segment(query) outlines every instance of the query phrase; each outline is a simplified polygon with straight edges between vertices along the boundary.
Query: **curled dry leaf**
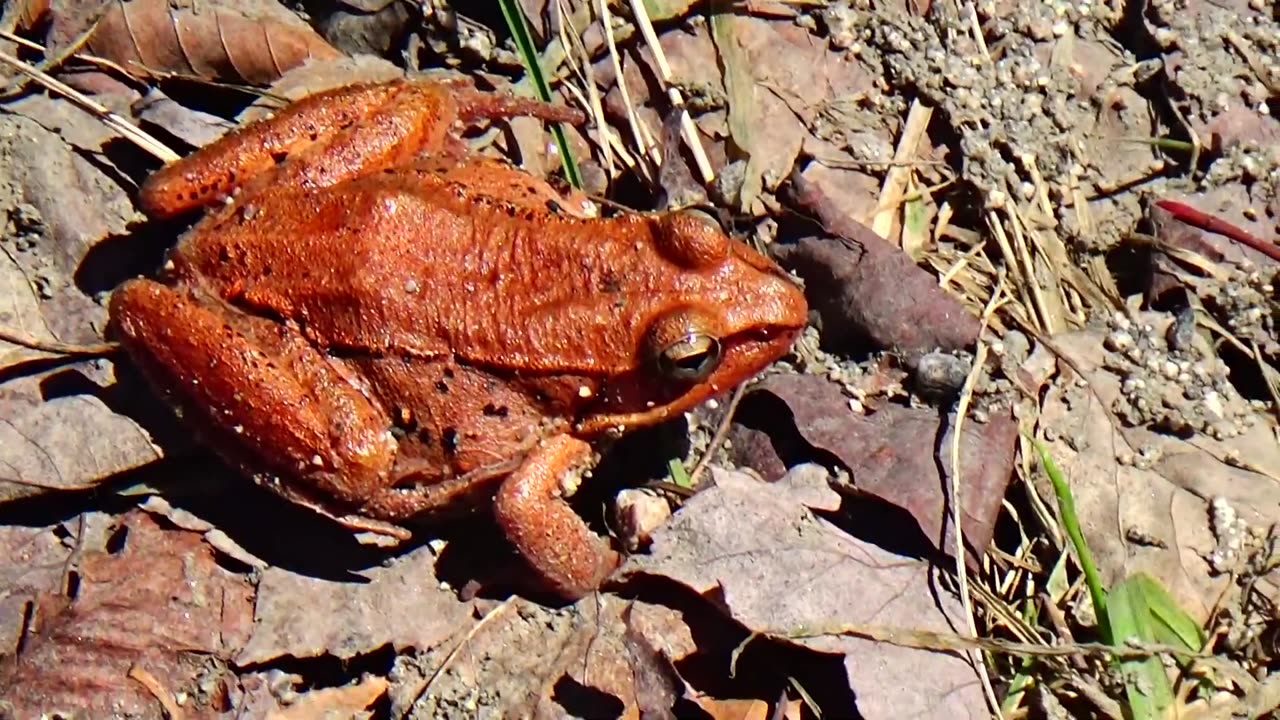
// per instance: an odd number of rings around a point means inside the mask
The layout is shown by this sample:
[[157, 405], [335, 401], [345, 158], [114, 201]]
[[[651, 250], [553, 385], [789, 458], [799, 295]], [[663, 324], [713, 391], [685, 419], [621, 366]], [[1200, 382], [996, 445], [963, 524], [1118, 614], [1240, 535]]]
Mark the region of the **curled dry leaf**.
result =
[[0, 687], [5, 689], [0, 715], [7, 709], [15, 717], [39, 717], [44, 712], [73, 708], [86, 717], [162, 718], [175, 696], [185, 696], [190, 717], [207, 717], [230, 708], [230, 691], [236, 682], [225, 663], [245, 641], [252, 617], [253, 588], [244, 576], [222, 569], [199, 534], [161, 528], [144, 513], [134, 512], [125, 517], [126, 536], [119, 552], [88, 552], [79, 563], [80, 583], [75, 598], [46, 594], [39, 599], [31, 632], [19, 654], [0, 665]]
[[800, 275], [806, 282], [806, 297], [821, 317], [824, 346], [847, 348], [860, 342], [869, 343], [872, 349], [892, 349], [910, 356], [938, 349], [945, 351], [968, 348], [977, 340], [980, 322], [955, 299], [939, 287], [934, 275], [917, 266], [908, 255], [837, 209], [825, 191], [798, 173], [793, 173], [790, 180], [791, 200], [799, 208], [816, 216], [830, 236], [807, 237], [794, 244], [776, 249], [780, 262]]
[[271, 12], [264, 1], [253, 5], [203, 2], [196, 7], [174, 9], [167, 0], [114, 1], [98, 22], [85, 45], [89, 52], [114, 62], [140, 78], [177, 74], [213, 80], [265, 85], [276, 79], [284, 72], [309, 60], [337, 57], [341, 54], [308, 26], [289, 13]]

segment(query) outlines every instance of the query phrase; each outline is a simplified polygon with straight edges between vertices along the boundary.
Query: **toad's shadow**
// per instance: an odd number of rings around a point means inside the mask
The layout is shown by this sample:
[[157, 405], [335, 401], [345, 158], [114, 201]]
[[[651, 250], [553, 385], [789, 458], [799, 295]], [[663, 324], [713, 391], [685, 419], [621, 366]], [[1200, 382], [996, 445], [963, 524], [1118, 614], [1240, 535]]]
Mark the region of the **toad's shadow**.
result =
[[[535, 591], [486, 506], [459, 517], [406, 524], [413, 532], [412, 540], [390, 549], [361, 545], [353, 532], [330, 519], [292, 503], [242, 477], [204, 452], [191, 461], [191, 470], [178, 481], [187, 488], [170, 486], [164, 496], [174, 505], [190, 511], [209, 522], [249, 552], [270, 565], [302, 575], [333, 581], [366, 581], [356, 572], [384, 563], [437, 538], [448, 542], [436, 566], [437, 578], [459, 588], [478, 582], [486, 595]], [[610, 500], [620, 487], [639, 484], [666, 473], [666, 459], [680, 451], [675, 446], [688, 441], [683, 421], [632, 433], [615, 443], [573, 500], [574, 507], [597, 533], [608, 533], [606, 518]], [[192, 491], [192, 487], [204, 489], [218, 488], [215, 492]]]

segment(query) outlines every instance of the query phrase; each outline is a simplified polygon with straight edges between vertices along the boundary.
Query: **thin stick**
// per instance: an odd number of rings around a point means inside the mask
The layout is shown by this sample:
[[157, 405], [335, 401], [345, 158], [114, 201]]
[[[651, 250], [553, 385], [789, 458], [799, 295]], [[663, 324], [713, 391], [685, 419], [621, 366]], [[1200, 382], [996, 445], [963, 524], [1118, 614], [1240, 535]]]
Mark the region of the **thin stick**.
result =
[[[983, 374], [988, 347], [981, 337], [991, 318], [1005, 300], [1004, 289], [1005, 274], [1001, 271], [988, 303], [981, 316], [981, 326], [972, 368], [962, 388], [956, 408], [950, 453], [951, 472], [949, 482], [951, 517], [955, 541], [954, 551], [959, 594], [967, 623], [969, 634], [974, 637], [978, 637], [968, 579], [964, 538], [961, 522], [962, 512], [962, 487], [960, 470], [962, 433], [964, 424], [977, 382]], [[977, 650], [971, 650], [971, 656], [990, 709], [996, 717], [1003, 717], [998, 699], [995, 694], [983, 654]]]
[[0, 328], [0, 341], [5, 342], [32, 350], [70, 356], [102, 356], [114, 354], [120, 351], [121, 347], [119, 343], [111, 342], [106, 342], [98, 344], [69, 344], [56, 341], [45, 341], [20, 333], [10, 331]]
[[1169, 200], [1157, 200], [1154, 205], [1169, 212], [1175, 218], [1185, 223], [1210, 232], [1221, 235], [1245, 245], [1275, 260], [1280, 260], [1280, 249], [1272, 243], [1265, 242], [1243, 229], [1218, 217], [1206, 213], [1180, 202]]
[[82, 108], [94, 115], [122, 136], [168, 165], [181, 157], [144, 131], [85, 95], [34, 67], [4, 52], [0, 52], [0, 61], [27, 75], [37, 82], [51, 91], [66, 97]]
[[705, 470], [716, 450], [724, 441], [730, 429], [732, 419], [739, 404], [745, 393], [746, 385], [742, 384], [736, 388], [728, 403], [728, 407], [708, 445], [706, 450], [689, 474], [689, 483], [691, 487], [696, 487], [700, 476]]
[[[611, 15], [608, 8], [608, 0], [598, 0], [600, 17], [609, 51], [609, 55], [622, 101], [627, 113], [627, 119], [640, 157], [649, 157], [655, 167], [661, 164], [660, 151], [650, 139], [650, 135], [635, 111], [631, 99], [612, 28]], [[641, 163], [639, 165], [647, 179], [652, 180], [655, 174], [648, 165]]]
[[[705, 153], [697, 133], [697, 129], [685, 107], [684, 98], [677, 87], [669, 86], [667, 91], [671, 104], [679, 110], [681, 124], [686, 142], [691, 151], [704, 183], [711, 183], [715, 178], [715, 174]], [[673, 77], [670, 68], [642, 0], [631, 0], [630, 4], [638, 26], [652, 52], [662, 80], [669, 85]]]

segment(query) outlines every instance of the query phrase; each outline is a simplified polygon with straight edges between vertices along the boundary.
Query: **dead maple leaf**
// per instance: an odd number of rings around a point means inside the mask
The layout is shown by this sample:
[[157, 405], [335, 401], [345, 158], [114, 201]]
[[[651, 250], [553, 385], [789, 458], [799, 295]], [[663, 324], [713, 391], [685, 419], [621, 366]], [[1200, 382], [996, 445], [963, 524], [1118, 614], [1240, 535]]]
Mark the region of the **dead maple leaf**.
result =
[[[839, 497], [826, 486], [828, 478], [822, 469], [808, 464], [794, 470], [783, 481], [767, 483], [738, 472], [713, 470], [714, 486], [695, 495], [655, 534], [651, 555], [630, 557], [619, 572], [625, 576], [663, 576], [717, 601], [715, 605], [751, 632], [783, 637], [796, 632], [818, 633], [821, 629], [862, 625], [951, 632], [959, 612], [959, 601], [942, 591], [928, 562], [898, 556], [854, 538], [824, 520], [816, 518], [806, 506], [825, 493], [824, 506], [839, 505]], [[835, 634], [796, 640], [811, 651], [834, 654], [842, 661], [860, 716], [868, 718], [927, 718], [986, 717], [986, 708], [977, 678], [965, 660], [951, 653], [924, 651]]]
[[229, 694], [236, 681], [225, 664], [246, 640], [252, 616], [253, 589], [245, 576], [221, 568], [199, 534], [163, 529], [144, 513], [133, 512], [125, 516], [123, 546], [115, 552], [88, 552], [79, 563], [80, 584], [73, 598], [45, 593], [38, 600], [25, 644], [17, 655], [0, 664], [0, 688], [5, 688], [0, 715], [38, 717], [47, 712], [75, 710], [77, 716], [160, 718], [176, 707], [174, 697], [186, 697], [185, 717], [213, 717], [229, 709]]

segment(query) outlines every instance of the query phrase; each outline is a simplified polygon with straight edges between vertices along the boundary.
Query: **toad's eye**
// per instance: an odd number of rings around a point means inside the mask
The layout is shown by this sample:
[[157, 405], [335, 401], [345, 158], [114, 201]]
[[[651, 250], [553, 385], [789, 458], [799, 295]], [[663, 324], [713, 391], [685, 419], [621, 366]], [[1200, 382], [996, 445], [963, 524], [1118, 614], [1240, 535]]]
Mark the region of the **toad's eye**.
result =
[[671, 379], [688, 382], [696, 382], [704, 379], [712, 373], [719, 363], [721, 352], [720, 343], [712, 336], [694, 332], [681, 338], [661, 349], [657, 355], [658, 366], [663, 375]]

